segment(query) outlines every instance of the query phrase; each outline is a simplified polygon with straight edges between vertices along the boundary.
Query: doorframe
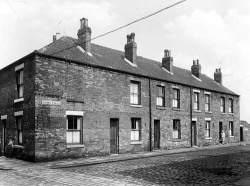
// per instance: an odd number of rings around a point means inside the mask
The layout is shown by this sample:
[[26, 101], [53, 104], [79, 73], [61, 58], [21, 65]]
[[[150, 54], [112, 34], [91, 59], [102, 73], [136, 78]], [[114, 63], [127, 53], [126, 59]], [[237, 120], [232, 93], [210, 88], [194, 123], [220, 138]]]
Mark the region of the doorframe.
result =
[[[160, 149], [160, 144], [161, 136], [160, 138], [161, 132], [160, 128], [161, 130], [160, 124], [160, 120], [158, 119], [154, 119], [154, 149]], [[155, 147], [155, 126], [156, 122], [159, 128], [159, 134], [158, 139], [159, 137], [158, 143], [158, 147]]]
[[221, 133], [223, 129], [223, 122], [221, 120], [219, 123], [219, 143], [222, 143], [222, 138]]
[[243, 142], [244, 140], [244, 130], [243, 126], [240, 126], [240, 142]]
[[5, 117], [6, 116], [1, 116], [2, 131], [2, 155], [5, 156], [6, 154], [6, 147], [5, 149], [6, 143], [6, 130], [7, 116]]
[[[191, 147], [197, 146], [198, 141], [197, 140], [197, 118], [192, 118], [191, 125]], [[193, 141], [193, 127], [194, 129], [193, 124], [195, 124], [195, 140]], [[194, 145], [194, 141], [197, 143], [195, 144]]]
[[[116, 136], [117, 140], [116, 149], [117, 154], [119, 154], [119, 118], [110, 118], [110, 127], [111, 125], [111, 120], [116, 120], [116, 125], [115, 123], [116, 126], [117, 131], [116, 129], [117, 138]], [[114, 125], [113, 123], [112, 125]]]

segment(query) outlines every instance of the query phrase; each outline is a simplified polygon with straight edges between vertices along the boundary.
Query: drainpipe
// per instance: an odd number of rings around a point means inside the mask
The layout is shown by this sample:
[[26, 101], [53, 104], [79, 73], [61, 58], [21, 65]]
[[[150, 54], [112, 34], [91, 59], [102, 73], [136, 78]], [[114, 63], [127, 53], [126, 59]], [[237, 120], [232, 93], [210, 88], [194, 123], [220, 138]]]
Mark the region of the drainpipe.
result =
[[149, 137], [150, 147], [150, 151], [152, 151], [152, 138], [151, 140], [152, 134], [152, 117], [151, 102], [151, 78], [149, 78], [149, 121], [150, 119], [149, 124]]
[[190, 90], [190, 125], [191, 139], [190, 138], [191, 142], [190, 140], [191, 144], [191, 148], [193, 146], [192, 141], [192, 136], [193, 138], [192, 133], [192, 106], [193, 108], [192, 99], [192, 89], [193, 89], [191, 85]]

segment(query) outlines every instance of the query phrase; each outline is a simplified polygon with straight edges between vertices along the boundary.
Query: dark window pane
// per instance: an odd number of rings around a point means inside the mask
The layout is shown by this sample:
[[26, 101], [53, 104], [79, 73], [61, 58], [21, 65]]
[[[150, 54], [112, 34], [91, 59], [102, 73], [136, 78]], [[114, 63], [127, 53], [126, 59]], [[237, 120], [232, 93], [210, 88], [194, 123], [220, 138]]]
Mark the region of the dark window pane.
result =
[[72, 116], [68, 116], [68, 129], [74, 129], [73, 126], [74, 120], [73, 122], [73, 117]]

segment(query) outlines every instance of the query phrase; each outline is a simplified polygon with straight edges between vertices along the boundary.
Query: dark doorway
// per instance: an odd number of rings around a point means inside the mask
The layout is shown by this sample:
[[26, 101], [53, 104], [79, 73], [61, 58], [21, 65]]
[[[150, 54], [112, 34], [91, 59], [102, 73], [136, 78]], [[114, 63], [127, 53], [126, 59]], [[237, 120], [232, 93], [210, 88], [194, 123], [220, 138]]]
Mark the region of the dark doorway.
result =
[[160, 120], [154, 120], [154, 148], [156, 149], [160, 149]]
[[244, 141], [244, 139], [243, 134], [244, 136], [243, 129], [243, 128], [244, 127], [240, 126], [240, 141]]
[[219, 122], [219, 143], [222, 143], [222, 133], [221, 135], [223, 128], [223, 123], [221, 122]]
[[197, 146], [197, 130], [196, 121], [192, 121], [191, 131], [192, 131], [191, 135], [192, 135], [191, 145], [193, 146]]
[[119, 119], [110, 119], [110, 154], [118, 154], [118, 141], [119, 137], [118, 133], [119, 123]]
[[6, 120], [2, 120], [1, 123], [2, 121], [2, 141], [3, 141], [2, 146], [2, 150], [4, 157], [6, 153], [6, 148], [5, 148], [7, 144], [6, 143]]

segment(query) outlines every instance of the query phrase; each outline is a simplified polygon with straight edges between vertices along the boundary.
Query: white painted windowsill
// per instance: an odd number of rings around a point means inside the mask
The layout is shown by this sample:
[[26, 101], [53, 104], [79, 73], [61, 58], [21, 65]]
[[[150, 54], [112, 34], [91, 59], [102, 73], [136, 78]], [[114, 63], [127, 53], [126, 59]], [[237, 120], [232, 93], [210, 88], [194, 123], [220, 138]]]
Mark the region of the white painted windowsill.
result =
[[201, 110], [194, 110], [194, 112], [201, 113]]
[[212, 113], [211, 111], [205, 111], [205, 113], [209, 114], [213, 114]]
[[134, 105], [132, 104], [129, 106], [134, 107], [141, 108], [143, 106], [141, 105]]
[[12, 148], [21, 149], [23, 149], [23, 146], [19, 145], [13, 145]]
[[84, 145], [82, 144], [71, 145], [67, 144], [67, 148], [84, 148]]
[[226, 113], [221, 112], [222, 115], [226, 115]]
[[142, 144], [142, 141], [131, 141], [130, 145], [131, 144], [133, 145], [138, 144]]
[[235, 136], [228, 136], [233, 138]]
[[212, 140], [212, 138], [211, 137], [207, 137], [204, 139], [208, 140]]
[[15, 103], [24, 101], [24, 98], [18, 98], [20, 99], [15, 99], [14, 102]]

